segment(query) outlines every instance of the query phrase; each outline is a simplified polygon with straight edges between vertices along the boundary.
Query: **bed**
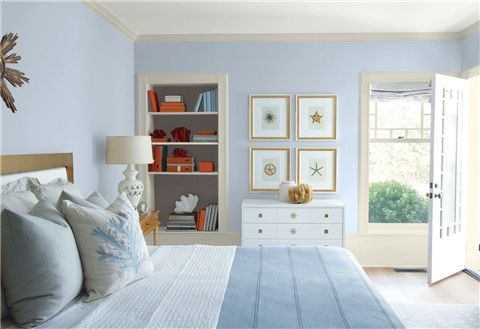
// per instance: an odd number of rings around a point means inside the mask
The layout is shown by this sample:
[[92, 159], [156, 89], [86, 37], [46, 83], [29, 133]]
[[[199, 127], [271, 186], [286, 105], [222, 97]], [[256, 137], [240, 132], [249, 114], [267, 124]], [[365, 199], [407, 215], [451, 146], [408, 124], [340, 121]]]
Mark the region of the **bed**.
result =
[[[248, 247], [189, 245], [149, 247], [149, 252], [155, 269], [153, 275], [133, 283], [107, 297], [88, 303], [80, 295], [54, 317], [39, 326], [39, 328], [251, 328], [404, 328], [402, 323], [375, 288], [351, 253], [343, 248], [331, 247]], [[62, 175], [73, 182], [73, 157], [67, 154], [54, 155], [2, 156], [2, 174], [31, 175], [47, 180], [53, 175]], [[2, 327], [12, 327], [13, 323], [2, 319]]]

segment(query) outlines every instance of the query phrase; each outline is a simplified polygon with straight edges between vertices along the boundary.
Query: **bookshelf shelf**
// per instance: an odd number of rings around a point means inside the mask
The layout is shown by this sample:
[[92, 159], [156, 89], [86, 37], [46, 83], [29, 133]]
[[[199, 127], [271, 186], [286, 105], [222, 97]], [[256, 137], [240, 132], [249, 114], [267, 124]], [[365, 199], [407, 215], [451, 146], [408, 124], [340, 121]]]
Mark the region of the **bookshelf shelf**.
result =
[[156, 145], [175, 146], [189, 146], [187, 145], [196, 146], [218, 146], [218, 142], [152, 142], [152, 145]]
[[[213, 161], [215, 172], [149, 172], [147, 164], [139, 166], [139, 177], [144, 183], [144, 193], [142, 197], [151, 209], [159, 209], [161, 226], [158, 235], [160, 244], [190, 244], [194, 243], [211, 244], [234, 244], [238, 242], [238, 233], [229, 230], [228, 176], [228, 78], [226, 74], [136, 74], [137, 89], [136, 118], [136, 135], [148, 135], [155, 129], [161, 129], [167, 133], [167, 137], [171, 137], [171, 133], [175, 128], [184, 127], [191, 131], [191, 137], [201, 131], [216, 131], [218, 141], [172, 142], [153, 142], [152, 145], [163, 149], [163, 156], [171, 156], [174, 148], [184, 148], [189, 156], [194, 157], [197, 167], [200, 161]], [[166, 231], [166, 225], [169, 217], [181, 195], [187, 195], [189, 192], [198, 196], [199, 201], [195, 211], [205, 208], [211, 204], [218, 204], [218, 229], [214, 231]], [[181, 95], [182, 102], [189, 112], [151, 112], [152, 108], [149, 103], [148, 90], [155, 91], [161, 107], [166, 95]], [[218, 112], [204, 112], [201, 107], [199, 112], [191, 111], [196, 107], [201, 95], [210, 94], [207, 104], [200, 103], [204, 110], [213, 104], [212, 108]]]
[[155, 175], [174, 176], [218, 176], [218, 172], [200, 172], [196, 171], [198, 172], [148, 172], [149, 175]]
[[214, 115], [218, 115], [218, 112], [149, 112], [148, 111], [149, 115], [156, 116], [191, 116], [189, 115], [195, 116]]

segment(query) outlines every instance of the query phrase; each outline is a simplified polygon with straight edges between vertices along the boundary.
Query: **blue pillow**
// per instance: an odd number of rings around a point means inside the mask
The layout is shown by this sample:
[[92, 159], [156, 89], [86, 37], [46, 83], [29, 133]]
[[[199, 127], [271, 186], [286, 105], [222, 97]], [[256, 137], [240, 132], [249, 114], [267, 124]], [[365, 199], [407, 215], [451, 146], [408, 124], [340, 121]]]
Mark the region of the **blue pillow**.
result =
[[72, 230], [63, 217], [48, 200], [40, 200], [28, 214], [22, 214], [6, 209], [1, 212], [1, 273], [6, 302], [11, 316], [17, 325], [26, 326], [38, 325], [54, 316], [80, 293], [83, 285], [83, 276], [80, 258]]

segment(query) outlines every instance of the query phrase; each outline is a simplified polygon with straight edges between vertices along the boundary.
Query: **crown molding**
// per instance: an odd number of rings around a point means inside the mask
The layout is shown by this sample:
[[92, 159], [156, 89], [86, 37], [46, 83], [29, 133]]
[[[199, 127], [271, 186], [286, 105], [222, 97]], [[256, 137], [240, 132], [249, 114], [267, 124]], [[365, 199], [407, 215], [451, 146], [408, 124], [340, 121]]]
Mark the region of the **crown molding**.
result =
[[465, 38], [471, 35], [476, 33], [480, 33], [480, 20], [476, 22], [462, 30], [463, 31], [458, 32], [460, 40], [461, 39]]
[[415, 41], [438, 40], [459, 40], [459, 33], [289, 33], [267, 34], [258, 33], [260, 34], [158, 34], [138, 35], [135, 41], [142, 42], [187, 42], [210, 41], [387, 41], [404, 40]]
[[134, 41], [136, 40], [138, 36], [130, 27], [125, 24], [119, 19], [103, 7], [100, 2], [96, 1], [86, 0], [80, 0], [88, 7], [98, 14], [103, 17], [119, 30], [125, 35]]

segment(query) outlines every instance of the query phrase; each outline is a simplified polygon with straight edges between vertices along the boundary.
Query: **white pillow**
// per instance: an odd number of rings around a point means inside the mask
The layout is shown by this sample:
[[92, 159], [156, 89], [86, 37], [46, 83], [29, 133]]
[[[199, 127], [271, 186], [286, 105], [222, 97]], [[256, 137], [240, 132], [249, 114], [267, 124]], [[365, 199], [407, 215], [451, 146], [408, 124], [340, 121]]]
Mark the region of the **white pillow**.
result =
[[5, 209], [5, 208], [10, 210], [21, 214], [25, 214], [29, 212], [36, 204], [38, 200], [34, 194], [30, 191], [21, 191], [23, 192], [10, 193], [6, 194], [2, 194], [1, 199], [1, 207], [0, 205], [1, 210]]
[[19, 192], [30, 190], [31, 190], [33, 186], [37, 185], [41, 184], [40, 183], [37, 178], [29, 177], [23, 177], [21, 178], [3, 185], [2, 186], [2, 195], [5, 194]]
[[61, 212], [62, 208], [61, 202], [59, 199], [62, 191], [65, 191], [71, 194], [82, 197], [80, 190], [72, 183], [62, 178], [58, 178], [53, 180], [46, 184], [37, 184], [32, 187], [32, 191], [36, 196], [40, 200], [45, 199], [51, 202]]
[[80, 206], [68, 200], [62, 202], [64, 214], [73, 230], [82, 261], [87, 295], [87, 302], [106, 296], [135, 281], [149, 275], [153, 272], [153, 268], [139, 222], [138, 214], [124, 192], [106, 209], [94, 209]]

